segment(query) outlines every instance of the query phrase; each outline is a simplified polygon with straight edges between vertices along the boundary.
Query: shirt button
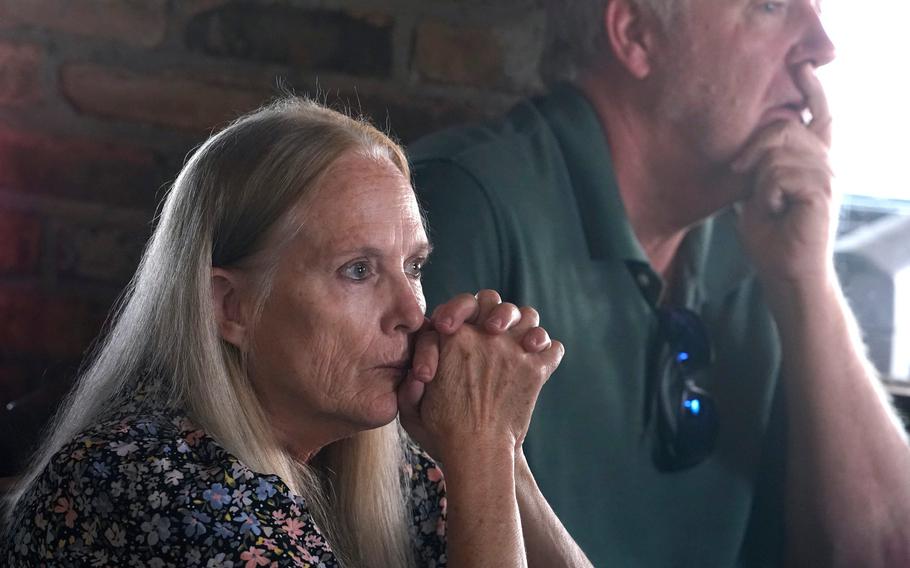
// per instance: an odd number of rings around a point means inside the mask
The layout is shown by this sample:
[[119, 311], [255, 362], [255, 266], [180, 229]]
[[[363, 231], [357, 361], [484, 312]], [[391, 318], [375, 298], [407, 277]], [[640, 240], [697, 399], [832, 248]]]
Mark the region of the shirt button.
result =
[[639, 273], [636, 278], [638, 283], [640, 287], [645, 288], [650, 285], [650, 280], [649, 276], [645, 273]]

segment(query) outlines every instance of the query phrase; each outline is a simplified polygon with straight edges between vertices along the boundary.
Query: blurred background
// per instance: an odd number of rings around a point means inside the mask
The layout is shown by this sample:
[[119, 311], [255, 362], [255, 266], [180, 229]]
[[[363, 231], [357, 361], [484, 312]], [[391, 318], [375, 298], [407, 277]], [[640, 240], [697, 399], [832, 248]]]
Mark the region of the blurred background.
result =
[[[548, 45], [543, 13], [536, 0], [287, 0], [283, 1], [173, 0], [0, 0], [0, 476], [12, 475], [21, 465], [46, 420], [67, 388], [117, 296], [133, 272], [153, 224], [156, 205], [190, 151], [217, 126], [287, 90], [318, 97], [332, 105], [367, 115], [406, 144], [423, 134], [451, 124], [496, 116], [524, 95], [537, 92], [562, 75], [558, 46]], [[899, 0], [869, 0], [861, 5], [826, 1], [826, 18], [841, 58], [824, 72], [837, 122], [834, 160], [844, 204], [839, 232], [838, 269], [863, 327], [875, 363], [899, 393], [910, 372], [910, 183], [897, 169], [904, 165], [910, 131], [906, 63], [910, 47], [897, 25], [910, 16]]]

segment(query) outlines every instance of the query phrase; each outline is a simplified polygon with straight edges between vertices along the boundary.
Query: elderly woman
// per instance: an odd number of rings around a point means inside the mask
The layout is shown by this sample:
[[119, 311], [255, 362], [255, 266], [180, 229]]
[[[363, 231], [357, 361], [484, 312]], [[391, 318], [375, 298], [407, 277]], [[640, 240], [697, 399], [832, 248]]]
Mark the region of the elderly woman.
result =
[[[536, 312], [501, 303], [493, 291], [455, 298], [426, 320], [419, 276], [430, 249], [402, 150], [376, 129], [307, 100], [285, 100], [242, 118], [206, 142], [191, 157], [167, 196], [158, 225], [109, 331], [61, 411], [10, 509], [5, 565], [303, 566], [504, 566], [569, 564], [586, 562], [539, 494], [520, 451], [539, 389], [561, 359], [563, 348], [538, 327]], [[440, 461], [438, 466], [411, 438]]]

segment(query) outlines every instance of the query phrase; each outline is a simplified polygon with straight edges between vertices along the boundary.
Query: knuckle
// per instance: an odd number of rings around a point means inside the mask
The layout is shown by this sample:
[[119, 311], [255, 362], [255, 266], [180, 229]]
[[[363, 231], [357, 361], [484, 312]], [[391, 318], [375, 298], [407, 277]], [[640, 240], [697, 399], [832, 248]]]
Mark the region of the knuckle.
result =
[[[522, 306], [519, 310], [522, 316], [522, 320], [526, 318], [534, 322], [540, 322], [539, 321], [540, 317], [538, 311], [532, 307], [528, 306]], [[537, 324], [535, 323], [535, 327]]]
[[494, 290], [490, 289], [483, 289], [478, 291], [475, 298], [480, 301], [486, 301], [498, 304], [502, 301], [499, 293]]

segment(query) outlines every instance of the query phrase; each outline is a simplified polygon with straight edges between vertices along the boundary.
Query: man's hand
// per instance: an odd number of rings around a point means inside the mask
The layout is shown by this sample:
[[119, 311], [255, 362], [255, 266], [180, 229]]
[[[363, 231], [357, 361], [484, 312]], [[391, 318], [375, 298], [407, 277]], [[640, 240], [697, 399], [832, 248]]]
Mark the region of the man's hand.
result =
[[740, 206], [740, 230], [744, 244], [754, 263], [762, 280], [772, 288], [800, 285], [807, 291], [822, 285], [830, 275], [833, 205], [831, 182], [833, 176], [828, 161], [828, 152], [831, 141], [831, 117], [823, 89], [810, 62], [796, 70], [797, 85], [804, 94], [812, 117], [808, 125], [792, 121], [775, 123], [763, 129], [732, 164], [734, 172], [747, 175], [752, 179], [752, 190]]

